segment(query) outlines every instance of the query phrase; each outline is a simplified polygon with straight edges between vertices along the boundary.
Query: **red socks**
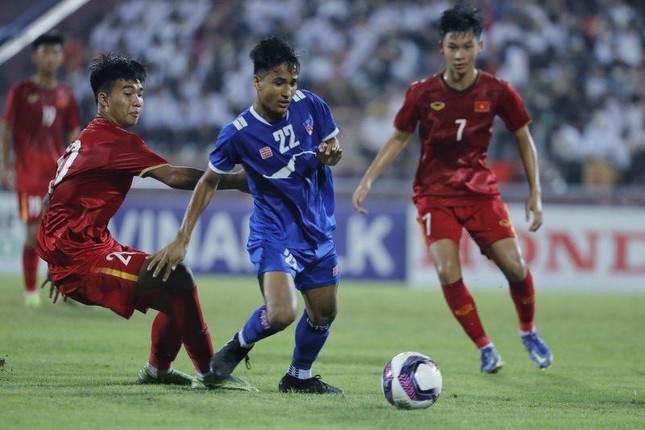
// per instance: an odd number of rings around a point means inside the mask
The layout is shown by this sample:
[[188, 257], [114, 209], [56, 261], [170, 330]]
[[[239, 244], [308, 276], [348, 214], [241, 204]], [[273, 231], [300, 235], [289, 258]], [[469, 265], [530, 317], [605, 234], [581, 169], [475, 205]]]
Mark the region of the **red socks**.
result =
[[175, 359], [181, 347], [182, 342], [176, 331], [175, 326], [171, 321], [167, 314], [162, 312], [158, 312], [152, 324], [151, 331], [151, 353], [148, 361], [150, 365], [159, 370], [168, 370]]
[[35, 248], [31, 248], [23, 247], [22, 257], [23, 269], [24, 282], [25, 286], [25, 291], [30, 292], [36, 291], [37, 272], [38, 264], [39, 259], [35, 251]]
[[464, 284], [462, 278], [452, 284], [443, 285], [442, 289], [448, 305], [456, 318], [463, 328], [466, 333], [479, 349], [490, 343], [479, 318], [474, 301], [469, 291]]
[[515, 305], [519, 320], [519, 329], [526, 332], [531, 331], [534, 327], [534, 289], [532, 276], [529, 270], [527, 272], [527, 276], [523, 281], [513, 282], [509, 282], [511, 297]]
[[180, 292], [169, 294], [169, 312], [177, 333], [183, 344], [196, 369], [199, 373], [204, 374], [209, 371], [210, 360], [214, 353], [209, 331], [204, 319], [198, 297], [197, 288], [191, 288]]

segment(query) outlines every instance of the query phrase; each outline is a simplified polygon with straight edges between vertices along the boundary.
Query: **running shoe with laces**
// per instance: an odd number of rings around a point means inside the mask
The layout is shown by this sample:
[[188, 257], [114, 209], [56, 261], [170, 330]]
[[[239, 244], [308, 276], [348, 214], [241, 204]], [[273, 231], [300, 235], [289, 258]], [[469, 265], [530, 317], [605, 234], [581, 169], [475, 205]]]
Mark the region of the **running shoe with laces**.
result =
[[544, 369], [550, 366], [553, 360], [553, 354], [550, 348], [546, 344], [538, 335], [536, 331], [532, 331], [525, 335], [521, 335], [521, 339], [528, 353], [530, 358], [534, 365], [541, 369]]
[[287, 373], [283, 377], [279, 383], [279, 391], [284, 393], [289, 392], [316, 394], [338, 394], [343, 395], [343, 390], [328, 384], [321, 380], [321, 376], [317, 375], [308, 379], [301, 379], [294, 377]]
[[142, 384], [153, 384], [176, 385], [191, 385], [194, 378], [187, 374], [172, 368], [167, 373], [159, 374], [155, 376], [150, 372], [146, 365], [138, 372], [138, 382]]
[[480, 349], [481, 359], [481, 367], [480, 369], [481, 373], [497, 373], [505, 364], [501, 356], [493, 345], [490, 345]]
[[210, 362], [210, 372], [205, 376], [208, 382], [212, 384], [216, 384], [224, 380], [229, 377], [237, 365], [244, 359], [248, 370], [250, 367], [248, 352], [253, 348], [245, 348], [240, 345], [238, 332], [236, 333], [231, 340], [221, 347], [213, 357]]

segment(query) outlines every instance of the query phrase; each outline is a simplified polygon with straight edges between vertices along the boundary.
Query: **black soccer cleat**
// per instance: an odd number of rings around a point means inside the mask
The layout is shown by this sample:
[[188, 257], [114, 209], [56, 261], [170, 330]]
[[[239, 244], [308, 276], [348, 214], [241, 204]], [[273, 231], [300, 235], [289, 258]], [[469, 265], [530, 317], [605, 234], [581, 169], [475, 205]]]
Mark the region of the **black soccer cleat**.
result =
[[313, 394], [336, 394], [343, 395], [343, 391], [338, 388], [324, 382], [322, 382], [320, 374], [308, 379], [300, 379], [287, 374], [285, 374], [278, 384], [279, 391], [285, 393], [289, 392]]
[[238, 333], [236, 333], [231, 340], [221, 347], [219, 351], [216, 352], [210, 362], [210, 372], [206, 376], [209, 383], [216, 384], [220, 383], [229, 377], [238, 364], [245, 358], [247, 369], [250, 368], [248, 354], [251, 348], [245, 348], [241, 346], [238, 337]]

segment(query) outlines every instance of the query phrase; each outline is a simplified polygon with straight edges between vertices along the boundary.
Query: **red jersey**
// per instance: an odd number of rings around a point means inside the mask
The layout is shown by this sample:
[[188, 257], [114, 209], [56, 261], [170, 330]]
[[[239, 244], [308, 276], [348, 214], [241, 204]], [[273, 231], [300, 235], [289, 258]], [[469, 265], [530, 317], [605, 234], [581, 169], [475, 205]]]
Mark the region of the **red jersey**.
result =
[[31, 80], [24, 80], [12, 86], [8, 93], [5, 110], [2, 118], [13, 130], [13, 146], [15, 155], [16, 191], [37, 195], [44, 195], [47, 190], [47, 185], [56, 172], [56, 160], [61, 156], [67, 143], [67, 134], [81, 125], [78, 105], [71, 89], [62, 83], [51, 89], [43, 88]]
[[82, 270], [95, 256], [116, 243], [108, 229], [108, 223], [122, 204], [130, 188], [134, 176], [142, 176], [152, 168], [167, 164], [166, 160], [152, 152], [142, 139], [105, 119], [97, 118], [90, 123], [67, 149], [59, 161], [55, 179], [50, 183], [50, 205], [43, 218], [38, 234], [36, 250], [39, 256], [49, 263], [50, 274], [55, 282], [75, 272]]
[[457, 206], [470, 204], [474, 201], [490, 199], [499, 194], [496, 177], [486, 164], [488, 146], [491, 141], [494, 118], [498, 115], [512, 133], [531, 122], [530, 118], [519, 94], [510, 84], [488, 73], [479, 71], [476, 81], [466, 90], [456, 90], [448, 86], [440, 74], [412, 83], [407, 92], [404, 103], [395, 117], [394, 124], [398, 130], [411, 133], [419, 126], [419, 134], [421, 145], [421, 154], [414, 182], [414, 200], [424, 195], [432, 198], [442, 205]]

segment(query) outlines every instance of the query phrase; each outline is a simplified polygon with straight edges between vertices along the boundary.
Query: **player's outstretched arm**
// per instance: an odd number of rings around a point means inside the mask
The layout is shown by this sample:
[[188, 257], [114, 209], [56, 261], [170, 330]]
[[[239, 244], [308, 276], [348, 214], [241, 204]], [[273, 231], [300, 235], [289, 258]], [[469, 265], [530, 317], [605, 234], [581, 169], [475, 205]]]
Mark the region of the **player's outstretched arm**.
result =
[[150, 262], [148, 266], [148, 271], [153, 270], [153, 277], [156, 277], [163, 272], [162, 280], [166, 282], [170, 275], [180, 262], [184, 260], [191, 235], [196, 223], [204, 210], [211, 200], [220, 182], [221, 175], [209, 169], [202, 176], [199, 180], [192, 195], [183, 220], [175, 238], [171, 243], [157, 253], [150, 257]]
[[204, 173], [203, 170], [188, 167], [168, 165], [162, 165], [147, 172], [143, 177], [150, 177], [156, 179], [172, 188], [187, 190], [193, 190]]
[[390, 166], [400, 153], [408, 144], [411, 137], [411, 133], [395, 130], [392, 135], [378, 153], [373, 161], [365, 173], [359, 184], [354, 192], [352, 200], [354, 209], [361, 213], [368, 213], [368, 210], [362, 207], [362, 203], [366, 198], [371, 188], [373, 182], [386, 168]]
[[525, 206], [525, 211], [526, 221], [531, 223], [529, 230], [533, 232], [537, 231], [543, 223], [543, 217], [541, 195], [541, 188], [539, 174], [539, 168], [537, 156], [537, 151], [528, 126], [527, 125], [514, 132], [519, 149], [521, 158], [530, 190], [530, 194]]
[[323, 164], [333, 166], [337, 164], [342, 157], [342, 149], [336, 137], [333, 138], [321, 143], [319, 146], [317, 156], [318, 160]]

